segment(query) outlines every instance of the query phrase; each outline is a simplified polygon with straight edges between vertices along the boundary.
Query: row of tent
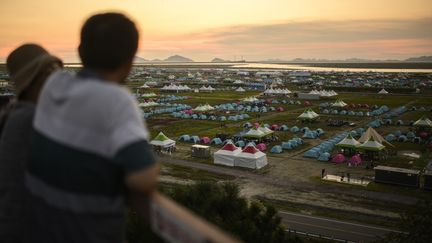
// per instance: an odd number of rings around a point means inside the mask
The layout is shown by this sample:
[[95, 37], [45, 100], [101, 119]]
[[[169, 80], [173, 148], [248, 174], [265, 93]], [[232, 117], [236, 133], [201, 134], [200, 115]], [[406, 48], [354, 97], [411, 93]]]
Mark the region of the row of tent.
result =
[[282, 153], [284, 149], [285, 150], [291, 150], [296, 148], [301, 145], [305, 143], [304, 142], [301, 138], [295, 137], [285, 142], [283, 142], [279, 145], [276, 145], [271, 148], [270, 152], [273, 153]]
[[271, 89], [267, 89], [262, 93], [265, 95], [286, 95], [292, 93], [290, 90], [286, 89], [282, 89], [278, 88], [277, 89], [269, 88]]
[[190, 98], [187, 96], [180, 96], [170, 95], [168, 96], [163, 96], [158, 99], [157, 102], [162, 103], [170, 102], [178, 100], [184, 100]]
[[234, 105], [229, 103], [227, 104], [216, 105], [215, 108], [222, 111], [235, 111], [254, 112], [260, 112], [265, 113], [271, 111], [282, 111], [285, 110], [281, 107], [276, 108], [274, 107], [264, 106], [258, 107], [260, 106], [241, 105], [243, 104], [238, 105]]
[[187, 119], [202, 120], [222, 121], [237, 121], [247, 119], [251, 117], [247, 114], [240, 114], [229, 116], [218, 116], [214, 115], [196, 114], [190, 114], [183, 112], [172, 112], [171, 115], [172, 117], [177, 118]]
[[339, 94], [337, 93], [333, 90], [323, 90], [319, 91], [315, 90], [311, 90], [309, 93], [309, 94], [320, 95], [322, 97], [331, 97], [336, 96]]
[[389, 142], [393, 142], [396, 141], [400, 142], [404, 142], [421, 143], [425, 137], [427, 137], [428, 134], [422, 138], [421, 136], [415, 136], [417, 135], [413, 132], [411, 132], [411, 131], [404, 134], [399, 131], [398, 130], [395, 134], [391, 133], [385, 136], [385, 140]]
[[148, 118], [154, 115], [159, 114], [166, 113], [170, 113], [184, 110], [192, 108], [188, 105], [183, 104], [179, 104], [176, 106], [167, 107], [163, 108], [153, 109], [149, 111], [143, 112], [143, 114], [144, 118]]
[[166, 85], [159, 89], [162, 91], [171, 91], [182, 92], [180, 91], [184, 92], [191, 91], [191, 88], [186, 85], [181, 85], [169, 84], [171, 85]]
[[370, 112], [366, 112], [360, 111], [356, 112], [351, 110], [350, 111], [346, 110], [340, 110], [340, 111], [335, 109], [331, 110], [325, 109], [321, 112], [324, 114], [340, 115], [359, 116], [368, 116], [366, 117], [374, 116], [378, 116], [383, 114], [389, 111], [389, 108], [386, 106], [381, 106], [381, 107], [377, 109]]
[[[320, 103], [319, 106], [321, 108], [332, 108], [330, 107], [337, 108], [342, 108], [340, 107], [351, 108], [368, 109], [371, 107], [367, 104], [356, 104], [352, 103], [348, 104], [340, 100], [337, 100], [337, 101], [333, 103], [325, 102]], [[378, 109], [379, 107], [378, 105], [374, 105], [373, 107], [372, 105], [372, 109]]]
[[260, 169], [268, 164], [266, 154], [262, 152], [257, 148], [255, 147], [253, 143], [249, 143], [242, 149], [237, 147], [230, 139], [221, 149], [214, 153], [214, 163], [217, 164], [233, 167], [241, 167], [253, 169]]

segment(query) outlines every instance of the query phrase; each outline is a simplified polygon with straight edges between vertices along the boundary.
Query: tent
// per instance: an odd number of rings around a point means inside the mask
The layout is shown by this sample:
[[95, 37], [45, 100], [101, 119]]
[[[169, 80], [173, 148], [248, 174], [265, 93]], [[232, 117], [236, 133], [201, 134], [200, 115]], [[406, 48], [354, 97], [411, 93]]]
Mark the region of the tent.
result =
[[166, 148], [172, 147], [175, 146], [175, 141], [171, 139], [170, 139], [162, 132], [160, 132], [154, 139], [150, 141], [150, 145], [151, 144], [154, 146], [160, 146]]
[[265, 151], [267, 147], [264, 143], [260, 143], [256, 145], [256, 148], [260, 150], [261, 151]]
[[294, 127], [291, 127], [290, 131], [294, 133], [296, 133], [300, 131], [300, 129], [296, 126], [292, 126]]
[[413, 126], [416, 127], [432, 127], [432, 121], [429, 119], [425, 117], [423, 117], [421, 118], [415, 122], [414, 122]]
[[333, 102], [332, 107], [341, 108], [347, 106], [347, 104], [341, 100], [339, 99], [334, 103]]
[[360, 142], [359, 142], [353, 138], [351, 134], [349, 133], [343, 140], [336, 144], [336, 146], [343, 148], [348, 148], [353, 149], [360, 145]]
[[282, 142], [282, 145], [281, 146], [283, 149], [290, 150], [294, 148], [291, 143], [292, 142], [287, 141], [289, 142]]
[[285, 131], [289, 130], [289, 127], [287, 125], [284, 125], [280, 126], [279, 130], [281, 131]]
[[390, 142], [394, 141], [396, 137], [394, 137], [396, 136], [392, 134], [388, 134], [385, 138], [386, 141]]
[[304, 120], [309, 120], [309, 121], [317, 119], [319, 116], [318, 114], [313, 111], [313, 110], [309, 108], [310, 109], [306, 109], [302, 114], [297, 117], [297, 119]]
[[401, 135], [398, 137], [398, 141], [400, 142], [404, 142], [408, 141], [408, 139], [405, 135]]
[[380, 94], [387, 94], [390, 92], [388, 92], [383, 88], [377, 93]]
[[314, 159], [318, 158], [320, 154], [319, 149], [315, 148], [313, 148], [305, 152], [303, 156], [305, 157], [312, 158], [316, 158]]
[[262, 131], [257, 129], [250, 129], [247, 133], [242, 136], [244, 137], [257, 138], [261, 138], [267, 135]]
[[314, 139], [316, 139], [317, 136], [316, 135], [313, 131], [306, 131], [303, 136], [303, 138]]
[[352, 156], [350, 160], [347, 162], [350, 164], [358, 165], [362, 163], [362, 158], [361, 160], [360, 154], [355, 154], [357, 155]]
[[209, 137], [202, 137], [200, 141], [201, 143], [205, 144], [209, 144], [211, 141]]
[[245, 146], [245, 142], [242, 140], [240, 140], [236, 142], [235, 145], [239, 147], [243, 147], [242, 148]]
[[189, 142], [198, 143], [200, 140], [201, 139], [197, 136], [191, 136]]
[[317, 160], [322, 161], [329, 161], [331, 156], [328, 152], [323, 152], [325, 153], [320, 154], [318, 158], [317, 159]]
[[245, 90], [241, 87], [238, 88], [234, 91], [239, 92], [245, 92]]
[[241, 151], [241, 149], [235, 146], [231, 140], [228, 140], [228, 141], [221, 149], [214, 153], [214, 163], [216, 164], [220, 164], [228, 166], [234, 166], [234, 162], [236, 158], [236, 154], [237, 156]]
[[215, 138], [211, 140], [210, 144], [218, 145], [222, 144], [222, 140], [219, 138]]
[[181, 135], [179, 139], [179, 141], [189, 142], [188, 141], [190, 140], [190, 136], [186, 134], [187, 135]]
[[282, 147], [279, 145], [275, 145], [277, 146], [273, 146], [270, 151], [272, 153], [282, 153]]
[[339, 153], [333, 156], [331, 161], [334, 163], [339, 164], [344, 162], [345, 160], [345, 156], [343, 154]]
[[254, 144], [249, 143], [242, 151], [241, 153], [237, 154], [234, 163], [235, 166], [244, 167], [254, 169], [259, 169], [267, 165], [267, 159], [266, 154], [260, 151], [256, 148], [252, 145]]
[[366, 131], [358, 140], [359, 141], [357, 142], [364, 143], [372, 137], [374, 140], [381, 144], [391, 146], [393, 147], [394, 146], [387, 141], [379, 134], [378, 134], [374, 128], [370, 127], [369, 127]]
[[373, 137], [370, 137], [369, 140], [366, 141], [357, 147], [360, 149], [370, 151], [380, 151], [384, 149], [386, 147], [377, 141], [375, 141]]

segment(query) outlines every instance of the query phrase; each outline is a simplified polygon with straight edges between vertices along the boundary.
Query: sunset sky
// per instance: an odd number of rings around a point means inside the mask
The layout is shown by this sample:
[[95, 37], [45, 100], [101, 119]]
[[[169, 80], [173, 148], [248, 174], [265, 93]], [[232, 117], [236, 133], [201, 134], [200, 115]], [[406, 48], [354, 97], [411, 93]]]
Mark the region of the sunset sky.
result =
[[39, 43], [68, 62], [78, 61], [76, 50], [78, 44], [80, 27], [91, 14], [99, 12], [118, 11], [125, 13], [137, 22], [141, 34], [140, 47], [138, 55], [146, 59], [163, 58], [176, 54], [192, 58], [196, 61], [208, 61], [215, 57], [227, 59], [243, 56], [247, 60], [261, 60], [275, 58], [288, 60], [299, 57], [308, 58], [344, 59], [353, 57], [376, 59], [401, 59], [414, 56], [432, 55], [432, 0], [236, 0], [71, 0], [67, 1], [51, 0], [0, 0], [0, 62], [3, 62], [10, 51], [22, 43], [31, 42]]

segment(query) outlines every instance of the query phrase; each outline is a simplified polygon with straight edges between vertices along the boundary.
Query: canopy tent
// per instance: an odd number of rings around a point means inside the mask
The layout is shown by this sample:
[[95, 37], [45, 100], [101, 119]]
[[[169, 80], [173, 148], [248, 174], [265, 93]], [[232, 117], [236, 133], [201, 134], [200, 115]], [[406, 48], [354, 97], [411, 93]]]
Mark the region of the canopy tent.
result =
[[240, 148], [235, 146], [231, 140], [228, 140], [228, 141], [221, 149], [214, 153], [214, 163], [216, 164], [220, 164], [228, 166], [234, 166], [235, 156], [242, 152]]
[[378, 93], [379, 94], [387, 94], [390, 92], [386, 91], [383, 87]]
[[244, 91], [246, 90], [241, 87], [238, 88], [234, 91], [239, 92], [246, 92]]
[[319, 116], [318, 114], [313, 111], [313, 110], [309, 108], [310, 109], [306, 109], [302, 114], [298, 116], [298, 119], [303, 120], [314, 120], [318, 118]]
[[339, 99], [334, 103], [333, 102], [332, 107], [341, 108], [347, 106], [347, 104], [341, 100]]
[[261, 138], [267, 135], [267, 134], [260, 130], [251, 128], [248, 132], [243, 135], [243, 137], [256, 138]]
[[155, 146], [160, 146], [166, 148], [175, 146], [175, 141], [169, 138], [162, 132], [160, 132], [154, 139], [150, 141], [150, 145], [151, 144]]
[[336, 146], [343, 148], [348, 148], [353, 149], [360, 145], [360, 142], [359, 142], [352, 137], [351, 133], [350, 132], [343, 140], [336, 144]]
[[357, 147], [360, 149], [368, 151], [380, 151], [386, 148], [385, 147], [385, 146], [377, 141], [375, 141], [373, 137], [370, 137], [369, 140], [368, 140]]
[[244, 167], [254, 169], [259, 169], [267, 165], [267, 159], [266, 154], [260, 151], [256, 148], [252, 145], [254, 144], [249, 143], [242, 151], [241, 153], [237, 154], [235, 159], [234, 162], [234, 166]]
[[432, 121], [429, 119], [425, 117], [423, 117], [421, 118], [415, 122], [414, 121], [413, 126], [418, 127], [432, 127]]
[[358, 140], [358, 142], [363, 143], [364, 143], [369, 140], [370, 140], [371, 137], [376, 141], [381, 144], [386, 145], [393, 147], [394, 147], [393, 145], [384, 139], [381, 135], [377, 133], [375, 129], [371, 127], [369, 127]]

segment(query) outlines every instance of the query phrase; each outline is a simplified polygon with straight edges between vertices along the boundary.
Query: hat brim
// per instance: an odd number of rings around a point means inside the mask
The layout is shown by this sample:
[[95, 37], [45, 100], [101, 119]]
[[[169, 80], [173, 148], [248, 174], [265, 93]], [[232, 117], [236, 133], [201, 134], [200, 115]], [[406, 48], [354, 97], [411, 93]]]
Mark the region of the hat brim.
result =
[[11, 77], [10, 81], [14, 83], [16, 91], [16, 95], [18, 96], [30, 86], [40, 72], [50, 64], [57, 63], [61, 66], [63, 66], [63, 62], [58, 57], [48, 54], [39, 57], [28, 65], [23, 68], [12, 77]]

